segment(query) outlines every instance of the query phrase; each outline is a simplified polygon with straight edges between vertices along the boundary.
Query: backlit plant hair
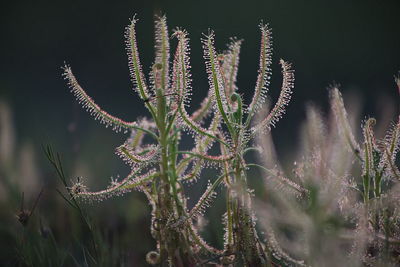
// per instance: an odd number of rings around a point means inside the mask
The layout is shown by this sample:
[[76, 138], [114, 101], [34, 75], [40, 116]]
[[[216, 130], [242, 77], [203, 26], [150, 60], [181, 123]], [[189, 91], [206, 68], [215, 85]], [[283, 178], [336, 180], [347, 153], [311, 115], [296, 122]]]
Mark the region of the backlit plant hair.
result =
[[[283, 78], [281, 93], [276, 103], [269, 113], [264, 114], [260, 122], [256, 124], [252, 123], [255, 114], [259, 113], [266, 99], [271, 72], [272, 56], [272, 41], [271, 30], [266, 24], [260, 24], [261, 36], [260, 60], [254, 95], [250, 104], [246, 109], [236, 84], [242, 40], [232, 38], [226, 51], [220, 54], [216, 53], [214, 32], [210, 31], [202, 37], [202, 41], [205, 63], [210, 87], [208, 95], [201, 103], [199, 108], [190, 115], [185, 109], [191, 102], [191, 75], [189, 39], [188, 34], [184, 29], [178, 28], [170, 35], [167, 26], [166, 16], [162, 16], [155, 19], [155, 61], [147, 80], [143, 72], [138, 50], [135, 28], [138, 20], [134, 16], [126, 30], [126, 46], [128, 54], [130, 75], [134, 88], [150, 113], [151, 118], [130, 122], [125, 121], [111, 115], [99, 107], [82, 89], [69, 66], [64, 66], [64, 76], [77, 100], [98, 120], [115, 131], [122, 131], [130, 134], [126, 142], [117, 148], [116, 152], [131, 168], [131, 172], [124, 178], [119, 181], [113, 181], [106, 189], [96, 192], [90, 192], [80, 181], [78, 185], [72, 185], [71, 189], [79, 186], [79, 190], [72, 190], [74, 198], [91, 201], [104, 199], [116, 195], [121, 195], [135, 189], [145, 193], [152, 208], [151, 232], [157, 243], [155, 251], [149, 252], [147, 259], [150, 264], [169, 264], [175, 266], [188, 266], [213, 261], [226, 264], [231, 263], [248, 266], [263, 266], [272, 261], [269, 255], [274, 252], [264, 245], [255, 228], [255, 219], [252, 209], [252, 191], [247, 185], [247, 171], [249, 167], [259, 165], [247, 163], [244, 158], [245, 153], [251, 150], [249, 143], [255, 136], [272, 128], [284, 114], [286, 105], [289, 103], [294, 83], [294, 74], [290, 63], [280, 60]], [[225, 232], [224, 248], [217, 249], [206, 243], [198, 233], [194, 223], [217, 195], [216, 189], [222, 185], [226, 190], [226, 212], [223, 217]], [[201, 176], [201, 171], [208, 165], [218, 169], [220, 176], [210, 181], [206, 189], [193, 208], [189, 209], [183, 183], [206, 178]], [[182, 131], [190, 132], [195, 142], [191, 150], [181, 151], [179, 147]], [[170, 38], [178, 40], [170, 63]], [[220, 152], [216, 155], [211, 155], [209, 150], [214, 144]], [[211, 121], [207, 126], [206, 117], [211, 117]]]

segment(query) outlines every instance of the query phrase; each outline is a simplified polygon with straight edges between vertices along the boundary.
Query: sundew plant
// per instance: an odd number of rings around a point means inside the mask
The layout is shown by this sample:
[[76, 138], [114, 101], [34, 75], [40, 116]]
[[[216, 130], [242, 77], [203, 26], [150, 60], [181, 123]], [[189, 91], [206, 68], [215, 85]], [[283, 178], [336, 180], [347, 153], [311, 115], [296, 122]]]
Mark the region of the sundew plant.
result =
[[[142, 70], [135, 30], [137, 20], [135, 16], [126, 30], [126, 46], [128, 54], [130, 74], [134, 89], [149, 112], [149, 117], [130, 122], [125, 121], [111, 115], [98, 106], [79, 84], [70, 67], [65, 65], [64, 73], [72, 92], [85, 109], [103, 124], [117, 132], [122, 131], [128, 135], [126, 142], [116, 148], [116, 153], [131, 167], [131, 171], [123, 180], [114, 180], [106, 189], [96, 192], [90, 191], [80, 180], [68, 188], [74, 199], [83, 199], [91, 202], [99, 201], [134, 190], [138, 190], [144, 193], [152, 207], [151, 233], [157, 243], [156, 248], [147, 254], [147, 261], [152, 264], [179, 266], [193, 266], [211, 261], [227, 264], [242, 264], [246, 266], [263, 266], [271, 262], [269, 258], [272, 251], [264, 245], [256, 230], [256, 222], [252, 208], [252, 191], [247, 185], [247, 171], [250, 165], [244, 158], [244, 154], [251, 149], [251, 140], [256, 136], [270, 130], [282, 116], [291, 96], [294, 80], [294, 74], [290, 64], [280, 59], [283, 78], [281, 92], [276, 103], [269, 112], [263, 112], [263, 118], [253, 127], [254, 116], [261, 111], [266, 98], [271, 73], [272, 55], [272, 42], [271, 31], [267, 25], [260, 24], [261, 40], [259, 68], [252, 100], [248, 105], [244, 104], [236, 84], [242, 40], [232, 38], [224, 53], [217, 53], [214, 43], [215, 37], [213, 31], [209, 31], [201, 40], [203, 47], [205, 64], [209, 82], [209, 91], [207, 96], [202, 102], [199, 109], [189, 115], [185, 108], [191, 104], [191, 75], [189, 37], [184, 29], [178, 28], [170, 35], [167, 25], [166, 17], [162, 16], [155, 19], [155, 60], [148, 78]], [[216, 197], [226, 197], [226, 211], [222, 219], [225, 230], [223, 248], [212, 247], [203, 240], [195, 223]], [[193, 207], [189, 209], [184, 189], [184, 183], [192, 183], [202, 178], [202, 170], [207, 166], [216, 168], [220, 175], [210, 180], [206, 189]], [[183, 152], [180, 147], [182, 132], [189, 132], [194, 140], [192, 149]], [[227, 189], [225, 195], [217, 196], [216, 189], [221, 186]], [[171, 58], [170, 38], [176, 40], [176, 46]], [[211, 154], [210, 149], [214, 146], [217, 154]]]
[[[397, 155], [400, 147], [400, 122], [397, 114], [384, 137], [377, 137], [374, 131], [376, 119], [368, 118], [363, 121], [360, 135], [355, 130], [353, 109], [346, 107], [337, 85], [329, 89], [331, 112], [327, 117], [313, 105], [307, 107], [306, 120], [301, 137], [301, 149], [293, 168], [289, 170], [283, 168], [276, 156], [270, 132], [284, 114], [294, 88], [294, 72], [290, 63], [280, 59], [282, 82], [279, 96], [275, 103], [266, 103], [272, 64], [272, 42], [271, 29], [262, 22], [259, 27], [261, 34], [259, 68], [254, 84], [254, 92], [250, 103], [245, 104], [236, 83], [242, 39], [231, 38], [224, 52], [216, 52], [214, 31], [210, 31], [201, 38], [209, 87], [208, 94], [192, 114], [187, 113], [192, 94], [189, 35], [183, 28], [177, 28], [170, 35], [165, 15], [155, 18], [155, 58], [148, 77], [143, 73], [135, 31], [137, 20], [134, 16], [126, 30], [126, 47], [129, 59], [129, 69], [134, 91], [138, 94], [148, 112], [147, 116], [130, 122], [114, 117], [97, 105], [79, 84], [70, 67], [64, 66], [64, 76], [77, 100], [97, 120], [116, 131], [125, 133], [128, 137], [124, 143], [116, 148], [116, 154], [131, 167], [130, 173], [123, 179], [112, 180], [108, 188], [95, 192], [90, 190], [81, 178], [69, 186], [59, 161], [48, 148], [47, 153], [68, 191], [70, 198], [63, 198], [79, 211], [88, 229], [92, 227], [82, 214], [79, 201], [96, 202], [137, 190], [145, 194], [152, 209], [149, 229], [157, 245], [145, 257], [149, 264], [163, 266], [206, 266], [210, 264], [220, 266], [399, 266], [400, 260], [400, 174]], [[220, 221], [224, 229], [223, 246], [215, 247], [207, 243], [200, 234], [202, 216], [216, 198], [224, 198], [224, 213]], [[263, 173], [265, 200], [255, 199], [253, 190], [249, 185], [249, 169], [254, 167]], [[187, 185], [201, 180], [208, 179], [208, 185], [194, 205], [188, 205]], [[246, 153], [259, 152], [261, 165], [249, 161]], [[192, 149], [183, 149], [182, 138], [192, 138]], [[203, 173], [204, 168], [215, 168], [214, 177]], [[400, 93], [400, 79], [395, 79]]]

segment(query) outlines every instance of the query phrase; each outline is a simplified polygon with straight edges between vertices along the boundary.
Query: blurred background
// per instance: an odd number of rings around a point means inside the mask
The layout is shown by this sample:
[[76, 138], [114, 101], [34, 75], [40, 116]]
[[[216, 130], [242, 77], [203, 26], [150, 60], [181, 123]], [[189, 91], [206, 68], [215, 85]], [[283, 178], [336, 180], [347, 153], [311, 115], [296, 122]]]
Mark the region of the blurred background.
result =
[[[389, 121], [399, 108], [399, 98], [393, 77], [400, 69], [399, 0], [377, 1], [369, 0], [347, 1], [285, 0], [243, 1], [235, 0], [225, 1], [82, 1], [3, 1], [0, 5], [1, 50], [0, 72], [0, 264], [16, 265], [25, 240], [26, 227], [22, 227], [14, 216], [20, 209], [22, 192], [25, 193], [25, 208], [31, 208], [42, 187], [44, 191], [32, 217], [31, 231], [36, 231], [40, 240], [45, 228], [50, 232], [58, 252], [66, 258], [66, 265], [82, 264], [85, 258], [84, 244], [88, 238], [78, 216], [54, 190], [62, 187], [40, 147], [50, 143], [62, 156], [64, 167], [71, 179], [81, 175], [94, 190], [103, 188], [111, 177], [124, 176], [129, 170], [114, 153], [114, 148], [124, 141], [125, 135], [115, 133], [99, 124], [78, 105], [61, 76], [64, 63], [69, 63], [85, 91], [105, 110], [128, 121], [148, 114], [133, 91], [129, 76], [124, 41], [124, 29], [135, 12], [139, 21], [137, 28], [138, 44], [144, 70], [149, 70], [153, 60], [153, 15], [162, 13], [167, 15], [170, 29], [180, 26], [189, 32], [191, 40], [191, 56], [193, 79], [193, 110], [207, 93], [208, 85], [202, 54], [200, 39], [210, 28], [216, 32], [216, 49], [223, 50], [230, 37], [235, 36], [243, 40], [238, 78], [239, 91], [249, 100], [252, 95], [257, 73], [260, 37], [258, 25], [262, 20], [270, 25], [274, 35], [273, 77], [269, 92], [272, 100], [276, 99], [279, 93], [281, 78], [278, 62], [282, 58], [293, 63], [296, 73], [296, 83], [293, 99], [284, 118], [272, 132], [280, 157], [289, 160], [298, 143], [298, 130], [304, 117], [305, 106], [310, 100], [328, 112], [328, 92], [326, 88], [333, 83], [339, 83], [344, 93], [353, 92], [358, 104], [362, 103], [362, 116], [372, 116]], [[148, 229], [150, 208], [141, 193], [133, 193], [123, 197], [88, 206], [104, 239], [104, 243], [114, 248], [109, 253], [129, 264], [143, 264], [145, 254], [155, 246]], [[204, 237], [213, 244], [221, 246], [219, 219], [213, 226], [212, 222]], [[209, 212], [210, 216], [220, 213], [217, 204]], [[53, 250], [44, 246], [43, 255]], [[205, 187], [206, 179], [198, 184]], [[192, 197], [198, 199], [195, 191]]]

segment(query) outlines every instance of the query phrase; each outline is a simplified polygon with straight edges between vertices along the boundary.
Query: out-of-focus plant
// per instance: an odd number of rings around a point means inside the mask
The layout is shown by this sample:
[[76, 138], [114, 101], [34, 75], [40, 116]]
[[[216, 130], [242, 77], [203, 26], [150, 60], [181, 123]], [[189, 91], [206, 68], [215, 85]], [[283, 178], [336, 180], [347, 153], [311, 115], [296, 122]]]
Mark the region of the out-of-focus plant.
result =
[[39, 207], [39, 203], [42, 198], [44, 190], [44, 186], [40, 189], [42, 183], [41, 176], [41, 172], [36, 160], [36, 155], [33, 144], [27, 142], [21, 145], [15, 129], [12, 109], [4, 100], [0, 100], [0, 217], [2, 222], [0, 229], [0, 238], [2, 242], [0, 257], [1, 264], [5, 266], [37, 266], [50, 265], [61, 266], [65, 261], [67, 254], [56, 242], [52, 232], [47, 226], [47, 222], [41, 219], [43, 218]]
[[39, 179], [39, 171], [37, 165], [33, 145], [28, 143], [21, 145], [17, 142], [17, 137], [15, 130], [12, 111], [8, 104], [2, 100], [0, 100], [0, 179], [0, 201], [7, 199], [9, 197], [13, 199], [20, 197], [22, 191], [29, 193], [36, 193], [39, 189], [38, 181]]
[[[245, 106], [236, 86], [241, 40], [232, 38], [227, 50], [218, 55], [214, 46], [214, 33], [211, 31], [203, 37], [202, 41], [206, 66], [210, 87], [208, 95], [202, 102], [200, 108], [190, 116], [185, 109], [191, 102], [191, 82], [188, 32], [179, 28], [169, 35], [165, 17], [157, 17], [155, 23], [155, 60], [147, 82], [140, 62], [135, 30], [137, 20], [134, 16], [126, 31], [126, 40], [131, 78], [136, 91], [151, 115], [151, 119], [142, 119], [132, 122], [127, 122], [113, 116], [101, 109], [86, 93], [79, 84], [68, 65], [64, 67], [64, 75], [78, 101], [99, 121], [117, 132], [130, 133], [127, 141], [116, 149], [116, 153], [131, 166], [131, 172], [121, 181], [112, 180], [106, 189], [96, 192], [90, 192], [81, 180], [67, 187], [73, 199], [82, 199], [90, 201], [99, 201], [117, 195], [121, 195], [135, 189], [145, 193], [152, 208], [151, 232], [157, 243], [156, 250], [148, 253], [147, 261], [152, 264], [179, 266], [192, 266], [214, 261], [224, 264], [235, 264], [249, 266], [265, 266], [271, 263], [271, 251], [264, 244], [257, 234], [252, 206], [252, 191], [247, 185], [247, 170], [251, 165], [245, 161], [244, 154], [252, 149], [250, 142], [256, 136], [270, 130], [282, 116], [290, 99], [294, 80], [293, 71], [290, 64], [281, 60], [283, 79], [281, 92], [276, 104], [258, 123], [252, 126], [253, 118], [259, 113], [265, 101], [271, 73], [272, 47], [271, 30], [264, 24], [260, 24], [261, 36], [261, 45], [259, 69], [253, 99], [249, 105]], [[226, 212], [223, 218], [225, 229], [225, 243], [222, 249], [215, 248], [206, 243], [198, 233], [194, 223], [216, 196], [216, 189], [221, 185], [226, 186]], [[192, 209], [188, 208], [183, 184], [201, 178], [201, 172], [205, 166], [216, 167], [222, 174], [212, 181]], [[194, 145], [193, 150], [181, 151], [179, 146], [183, 130], [193, 135]], [[178, 41], [172, 62], [170, 62], [170, 46], [169, 41], [171, 37]], [[210, 150], [213, 145], [219, 151], [219, 155], [211, 155]], [[207, 117], [211, 117], [211, 122], [207, 123]]]
[[[353, 125], [349, 120], [339, 88], [335, 86], [330, 89], [331, 108], [332, 112], [330, 118], [324, 118], [316, 107], [310, 105], [307, 110], [307, 121], [302, 133], [302, 149], [291, 175], [285, 173], [276, 159], [271, 138], [258, 140], [269, 157], [262, 159], [266, 165], [268, 201], [259, 203], [258, 213], [267, 236], [267, 244], [273, 248], [276, 258], [289, 265], [330, 266], [398, 266], [400, 262], [399, 257], [400, 247], [399, 180], [399, 169], [396, 157], [400, 144], [400, 119], [390, 126], [384, 138], [379, 140], [375, 136], [373, 129], [376, 121], [372, 118], [366, 119], [362, 124], [363, 141], [358, 143]], [[299, 187], [306, 194], [299, 194]], [[297, 259], [303, 259], [305, 263], [300, 263]], [[399, 89], [400, 83], [396, 80]]]
[[356, 179], [356, 184], [354, 187], [359, 190], [363, 200], [363, 205], [357, 203], [360, 207], [358, 220], [356, 230], [365, 228], [365, 233], [368, 237], [365, 244], [367, 252], [363, 259], [366, 263], [375, 264], [382, 264], [383, 260], [388, 259], [393, 264], [399, 264], [399, 255], [400, 233], [399, 229], [400, 215], [397, 207], [399, 203], [399, 188], [400, 174], [398, 166], [396, 164], [396, 156], [398, 152], [400, 144], [400, 116], [388, 129], [385, 136], [380, 140], [375, 137], [373, 128], [376, 122], [375, 118], [369, 118], [364, 121], [362, 125], [363, 141], [359, 143], [354, 137], [349, 126], [346, 113], [340, 93], [338, 89], [334, 88], [331, 94], [331, 105], [334, 112], [340, 135], [345, 139], [348, 146], [355, 154], [361, 167], [360, 179]]

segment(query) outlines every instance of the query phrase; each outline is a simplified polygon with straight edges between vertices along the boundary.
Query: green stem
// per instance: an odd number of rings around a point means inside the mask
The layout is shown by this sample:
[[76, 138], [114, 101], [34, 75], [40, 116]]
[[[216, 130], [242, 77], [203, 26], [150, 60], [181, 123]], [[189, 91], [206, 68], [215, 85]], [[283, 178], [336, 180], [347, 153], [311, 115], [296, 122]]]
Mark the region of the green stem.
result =
[[183, 207], [182, 203], [179, 198], [176, 185], [177, 185], [177, 176], [176, 167], [177, 151], [178, 147], [177, 142], [178, 136], [177, 138], [177, 133], [175, 133], [173, 140], [170, 146], [171, 147], [170, 160], [171, 158], [170, 171], [171, 180], [170, 183], [172, 188], [173, 194], [174, 199], [178, 209], [178, 216], [182, 216], [185, 211]]
[[209, 39], [208, 42], [208, 47], [210, 55], [210, 60], [212, 76], [214, 88], [214, 91], [219, 112], [220, 112], [225, 123], [231, 135], [234, 136], [234, 130], [228, 117], [224, 110], [222, 100], [221, 98], [219, 84], [217, 76], [215, 64], [214, 59], [214, 50], [213, 48], [211, 39]]

